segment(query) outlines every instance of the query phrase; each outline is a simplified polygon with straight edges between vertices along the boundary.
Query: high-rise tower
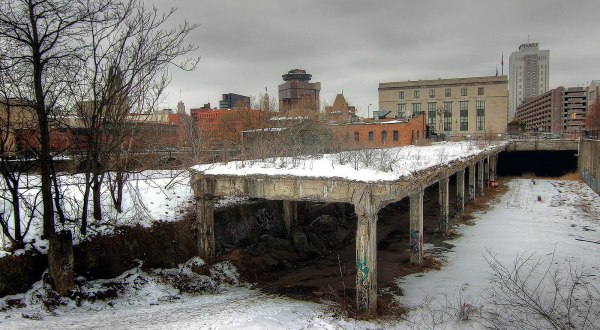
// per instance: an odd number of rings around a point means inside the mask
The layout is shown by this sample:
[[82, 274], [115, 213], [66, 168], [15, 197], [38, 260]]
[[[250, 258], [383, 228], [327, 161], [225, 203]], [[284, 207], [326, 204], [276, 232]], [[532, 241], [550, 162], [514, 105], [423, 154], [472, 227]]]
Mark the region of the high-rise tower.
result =
[[510, 121], [514, 117], [517, 106], [527, 99], [533, 97], [540, 95], [549, 90], [549, 50], [539, 50], [539, 43], [526, 43], [520, 45], [518, 51], [511, 53], [509, 61], [509, 101], [508, 118]]

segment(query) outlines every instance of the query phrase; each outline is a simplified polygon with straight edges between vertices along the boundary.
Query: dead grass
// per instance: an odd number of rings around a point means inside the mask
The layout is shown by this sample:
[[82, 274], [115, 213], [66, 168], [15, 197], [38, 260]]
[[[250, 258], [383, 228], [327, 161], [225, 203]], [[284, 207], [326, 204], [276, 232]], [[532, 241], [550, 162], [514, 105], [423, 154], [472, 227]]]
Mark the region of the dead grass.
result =
[[569, 172], [558, 178], [558, 180], [573, 181], [581, 181], [581, 177], [579, 173], [577, 172]]

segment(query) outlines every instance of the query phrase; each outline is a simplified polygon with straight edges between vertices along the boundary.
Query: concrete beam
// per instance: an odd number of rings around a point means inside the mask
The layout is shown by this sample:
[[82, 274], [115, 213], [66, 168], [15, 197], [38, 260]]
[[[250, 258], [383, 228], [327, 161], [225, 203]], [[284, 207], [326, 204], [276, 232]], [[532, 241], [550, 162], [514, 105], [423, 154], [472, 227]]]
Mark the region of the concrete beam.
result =
[[439, 218], [440, 216], [439, 223], [439, 230], [445, 235], [447, 235], [449, 227], [449, 178], [446, 178], [439, 181]]
[[418, 264], [422, 264], [423, 252], [423, 192], [422, 190], [418, 193], [410, 196], [410, 262]]
[[197, 198], [196, 203], [196, 220], [195, 227], [197, 242], [198, 256], [208, 264], [214, 263], [216, 255], [215, 247], [214, 224], [214, 210], [213, 206], [214, 204], [212, 199], [202, 198]]
[[507, 146], [507, 151], [573, 151], [578, 151], [578, 140], [547, 140], [511, 140]]
[[456, 182], [457, 195], [456, 198], [456, 208], [458, 213], [461, 214], [464, 212], [465, 192], [465, 170], [463, 169], [456, 172], [457, 181]]
[[297, 224], [297, 201], [291, 201], [283, 200], [283, 213], [285, 228], [286, 228], [287, 238], [291, 238], [292, 235], [291, 228]]

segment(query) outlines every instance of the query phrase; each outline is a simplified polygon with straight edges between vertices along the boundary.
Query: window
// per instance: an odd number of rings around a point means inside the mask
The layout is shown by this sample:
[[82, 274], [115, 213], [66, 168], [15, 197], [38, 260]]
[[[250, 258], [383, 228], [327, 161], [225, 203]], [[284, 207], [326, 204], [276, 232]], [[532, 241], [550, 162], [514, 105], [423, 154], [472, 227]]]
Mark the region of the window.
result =
[[484, 95], [484, 87], [478, 87], [478, 95]]
[[461, 88], [461, 96], [467, 96], [467, 88]]
[[477, 130], [484, 130], [485, 128], [485, 110], [483, 109], [477, 109], [477, 115], [476, 120]]
[[419, 115], [421, 112], [421, 103], [412, 103], [412, 112], [414, 116]]
[[404, 91], [400, 91], [399, 94], [399, 99], [404, 99]]
[[429, 92], [429, 98], [435, 98], [435, 91], [434, 89], [430, 89]]
[[461, 101], [460, 104], [460, 130], [463, 131], [468, 131], [468, 101]]
[[382, 142], [386, 142], [387, 140], [387, 131], [382, 131]]
[[430, 129], [434, 131], [436, 126], [436, 103], [434, 102], [429, 102], [428, 105], [428, 112], [427, 117], [428, 115], [427, 124], [429, 125]]
[[444, 102], [444, 131], [448, 132], [453, 130], [452, 129], [452, 102]]
[[393, 141], [398, 141], [399, 139], [399, 134], [398, 130], [394, 130], [393, 133]]
[[476, 129], [479, 130], [484, 130], [485, 128], [485, 101], [481, 100], [482, 101], [476, 101]]
[[373, 141], [374, 133], [371, 131], [369, 131], [368, 134], [368, 139], [369, 141]]
[[414, 92], [414, 99], [418, 99], [420, 98], [420, 94], [418, 90], [417, 90], [415, 91]]
[[450, 88], [446, 88], [445, 91], [445, 97], [451, 97], [451, 90]]
[[398, 116], [404, 119], [406, 110], [406, 105], [405, 103], [401, 103], [399, 104], [398, 105]]
[[358, 131], [356, 132], [354, 132], [354, 141], [357, 141], [357, 143], [360, 139], [360, 135]]

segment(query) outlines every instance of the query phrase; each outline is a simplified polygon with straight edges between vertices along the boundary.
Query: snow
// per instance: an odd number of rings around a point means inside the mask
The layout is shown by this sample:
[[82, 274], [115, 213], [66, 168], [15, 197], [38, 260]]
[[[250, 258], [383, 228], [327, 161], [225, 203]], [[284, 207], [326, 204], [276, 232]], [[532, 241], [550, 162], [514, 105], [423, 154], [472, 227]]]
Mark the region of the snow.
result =
[[333, 178], [339, 178], [354, 181], [368, 182], [387, 181], [394, 181], [419, 171], [438, 166], [444, 166], [451, 162], [467, 158], [500, 146], [507, 142], [500, 142], [490, 143], [486, 141], [464, 141], [462, 142], [444, 142], [429, 146], [408, 146], [395, 148], [377, 149], [366, 149], [314, 156], [282, 157], [268, 159], [239, 161], [217, 164], [196, 165], [191, 169], [209, 175], [232, 175], [236, 176], [259, 175], [270, 175]]
[[[139, 225], [148, 227], [158, 221], [175, 221], [181, 219], [185, 211], [193, 203], [193, 195], [189, 182], [190, 176], [188, 171], [176, 170], [154, 170], [130, 174], [125, 186], [121, 213], [116, 212], [106, 183], [102, 186], [101, 202], [103, 206], [103, 221], [95, 221], [92, 215], [91, 205], [89, 212], [89, 231], [92, 235], [111, 234], [116, 226], [130, 226]], [[64, 225], [57, 223], [56, 230], [70, 229], [74, 235], [75, 244], [79, 242], [84, 238], [79, 235], [78, 221], [69, 221], [69, 219], [78, 219], [81, 212], [84, 176], [80, 174], [70, 175], [59, 175], [60, 189], [64, 193], [62, 204], [67, 220]], [[33, 216], [32, 227], [24, 240], [29, 243], [27, 247], [35, 246], [40, 252], [47, 252], [48, 242], [40, 240], [42, 228], [40, 199], [39, 194], [39, 175], [28, 175], [21, 178], [21, 192], [27, 199], [22, 201], [21, 211], [23, 219], [31, 214], [30, 209], [24, 203], [34, 204], [37, 195], [38, 206]], [[4, 219], [12, 218], [12, 205], [3, 198], [0, 202], [0, 213], [4, 213]], [[2, 249], [8, 244], [0, 232], [0, 252], [0, 258], [10, 254]], [[230, 200], [229, 203], [235, 203], [237, 200]], [[13, 224], [11, 219], [9, 223], [12, 229]], [[4, 187], [0, 182], [0, 189]], [[21, 250], [14, 253], [22, 253]]]
[[[462, 321], [458, 315], [464, 305], [477, 311], [491, 308], [484, 298], [490, 287], [490, 269], [485, 259], [489, 252], [505, 265], [511, 266], [518, 256], [533, 254], [546, 262], [553, 262], [562, 270], [567, 263], [592, 270], [595, 275], [600, 267], [600, 245], [579, 240], [599, 241], [600, 237], [600, 197], [582, 182], [545, 180], [515, 179], [508, 183], [509, 191], [495, 201], [489, 210], [475, 215], [475, 225], [460, 225], [456, 230], [463, 236], [447, 242], [456, 246], [440, 255], [447, 260], [442, 270], [407, 276], [396, 281], [405, 292], [398, 300], [412, 308], [406, 320], [392, 321], [388, 320], [360, 321], [335, 317], [328, 310], [326, 305], [269, 295], [253, 289], [247, 284], [233, 285], [218, 276], [211, 276], [212, 280], [223, 281], [215, 294], [197, 294], [181, 293], [157, 280], [112, 302], [98, 301], [83, 308], [71, 305], [59, 307], [55, 316], [47, 313], [39, 304], [23, 309], [10, 309], [0, 312], [0, 327], [7, 329], [59, 328], [64, 329], [85, 328], [113, 329], [117, 328], [144, 329], [162, 329], [166, 328], [189, 329], [319, 329], [414, 328], [479, 329], [483, 326], [475, 320]], [[153, 278], [136, 268], [119, 278]], [[231, 279], [236, 277], [234, 269], [224, 264], [218, 273]], [[194, 260], [171, 271], [178, 274], [201, 261]], [[591, 276], [586, 280], [599, 287], [600, 283], [598, 276]], [[22, 318], [23, 313], [39, 316], [43, 321]], [[6, 297], [0, 300], [0, 306], [6, 303]], [[28, 295], [14, 295], [11, 300]]]

